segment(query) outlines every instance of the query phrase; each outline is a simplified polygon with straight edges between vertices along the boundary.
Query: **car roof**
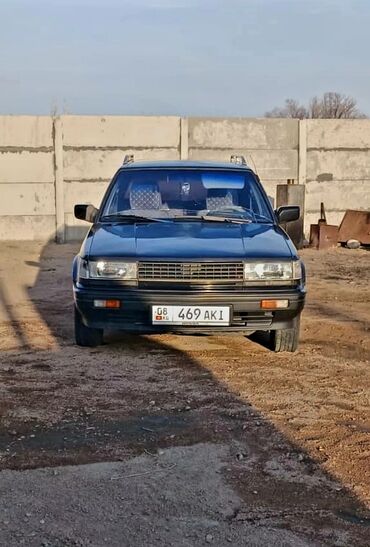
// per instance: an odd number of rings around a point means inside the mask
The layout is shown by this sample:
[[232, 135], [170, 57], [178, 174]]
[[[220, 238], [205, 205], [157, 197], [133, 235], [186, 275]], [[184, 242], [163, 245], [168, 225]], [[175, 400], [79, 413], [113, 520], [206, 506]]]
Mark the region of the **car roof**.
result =
[[252, 172], [254, 171], [249, 166], [245, 165], [228, 162], [220, 162], [184, 160], [163, 160], [159, 161], [132, 161], [126, 164], [122, 165], [120, 169], [134, 169], [138, 168], [143, 169], [177, 169], [181, 168], [190, 169], [209, 169], [246, 170]]

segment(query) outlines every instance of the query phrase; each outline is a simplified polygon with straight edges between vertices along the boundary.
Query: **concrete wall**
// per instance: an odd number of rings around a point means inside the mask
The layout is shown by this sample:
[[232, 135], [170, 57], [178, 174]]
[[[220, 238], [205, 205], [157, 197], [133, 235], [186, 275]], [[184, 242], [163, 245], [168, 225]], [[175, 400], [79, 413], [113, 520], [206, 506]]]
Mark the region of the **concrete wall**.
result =
[[307, 130], [306, 203], [306, 224], [317, 222], [318, 208], [321, 201], [325, 203], [328, 221], [333, 224], [339, 224], [346, 209], [370, 209], [370, 120], [310, 120], [306, 122]]
[[55, 232], [55, 189], [53, 125], [51, 117], [11, 116], [0, 116], [0, 239], [47, 239], [53, 236]]
[[134, 154], [137, 159], [166, 159], [229, 160], [231, 153], [245, 154], [248, 162], [258, 173], [269, 195], [275, 197], [276, 185], [292, 178], [306, 186], [306, 226], [317, 220], [321, 201], [325, 201], [329, 222], [339, 223], [346, 208], [370, 209], [370, 120], [312, 120], [191, 118], [183, 119], [178, 117], [64, 116], [59, 118], [22, 116], [0, 116], [0, 239], [47, 239], [57, 236], [59, 240], [81, 238], [88, 225], [73, 218], [73, 205], [78, 202], [90, 202], [98, 205], [113, 173], [121, 163], [125, 154]]

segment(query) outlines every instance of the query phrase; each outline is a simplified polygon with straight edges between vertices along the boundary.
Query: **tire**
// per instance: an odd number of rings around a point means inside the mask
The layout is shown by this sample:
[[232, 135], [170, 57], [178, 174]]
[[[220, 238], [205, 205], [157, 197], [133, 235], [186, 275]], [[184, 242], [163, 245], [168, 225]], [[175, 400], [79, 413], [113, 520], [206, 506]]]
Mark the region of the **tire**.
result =
[[283, 329], [271, 331], [271, 349], [276, 352], [295, 352], [298, 348], [300, 329], [300, 318], [298, 317], [294, 322], [293, 328], [289, 329]]
[[75, 340], [77, 345], [84, 347], [95, 347], [101, 345], [103, 342], [103, 329], [91, 328], [86, 326], [83, 322], [80, 314], [76, 307], [74, 309]]

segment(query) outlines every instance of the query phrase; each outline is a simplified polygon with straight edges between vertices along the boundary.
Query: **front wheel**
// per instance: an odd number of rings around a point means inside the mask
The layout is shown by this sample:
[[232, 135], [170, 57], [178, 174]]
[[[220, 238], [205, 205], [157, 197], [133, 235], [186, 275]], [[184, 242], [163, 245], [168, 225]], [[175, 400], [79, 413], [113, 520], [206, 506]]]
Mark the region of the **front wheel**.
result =
[[86, 326], [83, 322], [80, 314], [77, 308], [75, 306], [74, 311], [75, 340], [77, 345], [85, 347], [95, 347], [101, 345], [103, 341], [103, 329], [91, 328]]
[[275, 330], [270, 332], [271, 339], [271, 349], [276, 352], [295, 352], [298, 348], [300, 329], [300, 318], [298, 317], [294, 322], [293, 328], [287, 329], [283, 329]]

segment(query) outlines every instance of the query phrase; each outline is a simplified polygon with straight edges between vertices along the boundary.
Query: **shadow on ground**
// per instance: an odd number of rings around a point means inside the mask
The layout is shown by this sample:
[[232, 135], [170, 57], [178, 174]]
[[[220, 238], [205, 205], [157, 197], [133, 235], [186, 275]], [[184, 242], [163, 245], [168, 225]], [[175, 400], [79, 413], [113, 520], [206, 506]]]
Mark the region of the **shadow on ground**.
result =
[[[285, 362], [302, 362], [304, 356], [276, 356], [263, 347], [267, 339], [258, 338], [262, 345], [238, 336], [217, 337], [160, 335], [146, 336], [110, 333], [104, 346], [93, 349], [75, 347], [73, 339], [72, 300], [70, 268], [75, 245], [60, 246], [50, 243], [44, 247], [38, 260], [28, 256], [26, 266], [37, 270], [36, 280], [27, 290], [32, 307], [31, 319], [20, 320], [7, 293], [6, 280], [2, 280], [0, 296], [17, 340], [17, 351], [4, 351], [2, 361], [1, 388], [4, 395], [1, 408], [0, 463], [1, 469], [21, 469], [122, 460], [141, 454], [155, 455], [169, 448], [203, 445], [226, 446], [228, 455], [222, 471], [227, 481], [243, 500], [245, 505], [229, 518], [253, 523], [272, 518], [275, 526], [301, 532], [316, 543], [339, 544], [339, 532], [353, 545], [366, 545], [370, 521], [368, 513], [356, 495], [325, 470], [325, 451], [321, 452], [318, 438], [317, 457], [313, 457], [274, 420], [256, 404], [255, 381], [268, 382], [269, 368], [278, 381], [270, 386], [271, 408], [276, 390], [284, 387]], [[33, 347], [32, 329], [48, 331], [46, 347]]]

